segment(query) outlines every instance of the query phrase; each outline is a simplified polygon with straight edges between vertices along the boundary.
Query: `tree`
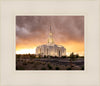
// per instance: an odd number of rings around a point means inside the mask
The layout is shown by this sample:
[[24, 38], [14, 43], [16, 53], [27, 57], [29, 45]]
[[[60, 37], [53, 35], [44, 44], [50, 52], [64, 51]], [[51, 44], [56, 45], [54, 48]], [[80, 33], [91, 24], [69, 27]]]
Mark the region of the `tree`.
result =
[[75, 60], [75, 56], [73, 52], [70, 54], [70, 60], [74, 61]]
[[72, 61], [76, 60], [75, 59], [75, 56], [73, 52], [70, 54], [70, 64], [72, 69]]
[[41, 54], [39, 54], [39, 58], [41, 58]]
[[47, 58], [46, 54], [45, 56], [44, 54], [44, 58]]
[[76, 58], [79, 58], [79, 56], [80, 55], [76, 54]]
[[62, 56], [62, 58], [66, 58], [66, 56]]
[[51, 71], [52, 68], [53, 67], [49, 64], [48, 63], [48, 67]]
[[20, 55], [16, 55], [16, 59], [20, 59], [21, 55], [19, 54]]

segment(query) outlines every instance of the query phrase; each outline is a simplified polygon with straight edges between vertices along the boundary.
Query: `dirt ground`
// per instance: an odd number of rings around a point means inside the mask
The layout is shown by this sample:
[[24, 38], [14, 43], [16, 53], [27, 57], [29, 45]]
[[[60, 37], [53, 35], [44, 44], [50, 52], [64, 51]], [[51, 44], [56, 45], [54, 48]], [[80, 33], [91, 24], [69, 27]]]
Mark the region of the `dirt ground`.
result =
[[84, 59], [82, 58], [77, 59], [76, 61], [70, 62], [68, 58], [37, 58], [29, 59], [23, 58], [25, 59], [16, 59], [16, 70], [84, 70]]

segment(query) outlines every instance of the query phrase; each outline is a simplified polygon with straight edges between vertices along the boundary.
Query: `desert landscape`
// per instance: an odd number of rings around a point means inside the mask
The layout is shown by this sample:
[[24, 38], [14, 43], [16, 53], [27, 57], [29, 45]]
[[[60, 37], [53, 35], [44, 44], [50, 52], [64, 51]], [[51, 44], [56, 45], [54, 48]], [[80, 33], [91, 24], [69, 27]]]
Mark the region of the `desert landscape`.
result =
[[71, 54], [70, 56], [57, 57], [53, 57], [51, 56], [47, 57], [45, 56], [43, 57], [39, 56], [41, 57], [36, 57], [36, 55], [32, 54], [26, 54], [22, 55], [18, 54], [20, 55], [16, 55], [16, 70], [84, 70], [84, 57], [82, 56], [75, 55]]

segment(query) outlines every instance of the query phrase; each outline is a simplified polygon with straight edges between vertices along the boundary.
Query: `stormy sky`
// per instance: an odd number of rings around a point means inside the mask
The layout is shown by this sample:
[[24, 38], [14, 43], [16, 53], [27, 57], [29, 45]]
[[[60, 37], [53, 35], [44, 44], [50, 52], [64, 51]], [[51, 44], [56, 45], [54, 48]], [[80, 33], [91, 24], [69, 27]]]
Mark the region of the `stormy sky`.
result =
[[16, 48], [17, 50], [22, 49], [30, 49], [35, 47], [39, 45], [46, 44], [48, 41], [48, 37], [50, 26], [51, 26], [52, 31], [55, 44], [57, 44], [65, 46], [67, 49], [67, 51], [71, 52], [72, 49], [72, 52], [83, 52], [84, 50], [84, 16], [16, 16]]

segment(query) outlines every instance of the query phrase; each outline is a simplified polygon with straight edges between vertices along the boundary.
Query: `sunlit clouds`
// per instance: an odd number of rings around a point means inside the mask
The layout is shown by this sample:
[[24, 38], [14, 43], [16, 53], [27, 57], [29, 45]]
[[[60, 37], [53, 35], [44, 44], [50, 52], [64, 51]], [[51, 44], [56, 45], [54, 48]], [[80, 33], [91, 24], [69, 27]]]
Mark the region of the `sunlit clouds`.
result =
[[16, 53], [19, 54], [30, 54], [28, 53], [32, 54], [36, 52], [35, 51], [36, 47], [40, 45], [45, 44], [48, 42], [48, 39], [50, 24], [52, 29], [53, 35], [53, 36], [55, 44], [62, 45], [66, 48], [67, 54], [67, 55], [71, 53], [72, 52], [77, 53], [81, 55], [84, 55], [84, 16], [17, 16], [16, 19]]

